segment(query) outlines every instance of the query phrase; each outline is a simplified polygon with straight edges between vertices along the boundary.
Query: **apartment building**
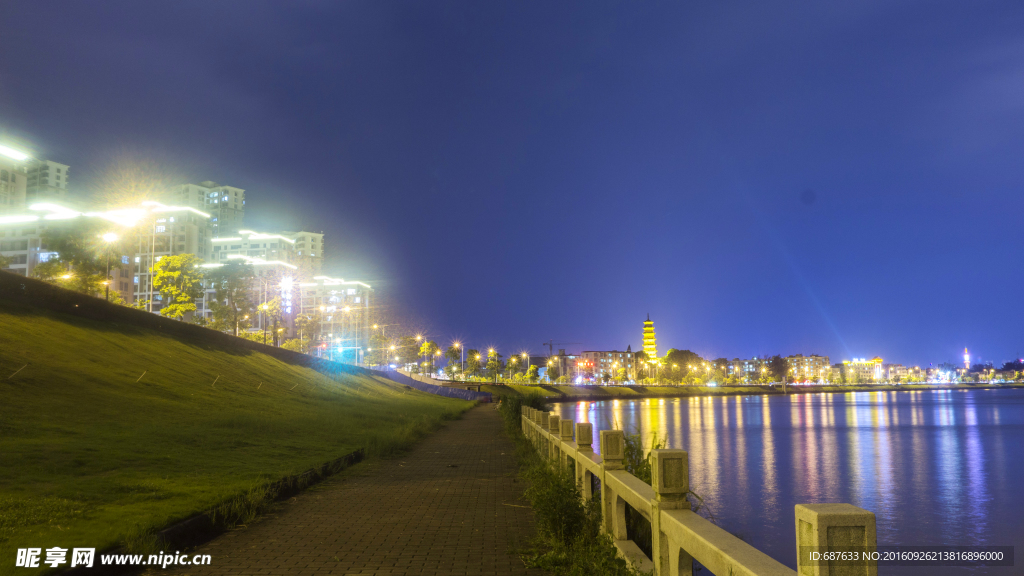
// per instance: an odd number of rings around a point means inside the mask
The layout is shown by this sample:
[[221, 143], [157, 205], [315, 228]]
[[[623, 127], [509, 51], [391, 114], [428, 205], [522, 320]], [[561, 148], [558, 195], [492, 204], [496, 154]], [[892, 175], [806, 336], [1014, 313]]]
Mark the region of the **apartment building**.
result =
[[785, 358], [792, 377], [799, 381], [815, 381], [827, 378], [831, 372], [831, 365], [829, 357], [825, 356], [813, 355], [805, 356], [801, 354], [796, 354]]
[[68, 201], [69, 166], [48, 160], [37, 159], [29, 161], [26, 166], [26, 204], [31, 205], [37, 202], [54, 202], [63, 203]]
[[634, 353], [613, 350], [611, 351], [583, 351], [579, 356], [579, 363], [582, 373], [586, 376], [600, 378], [604, 373], [612, 377], [617, 375], [619, 369], [625, 368], [628, 374], [633, 374], [634, 358]]
[[244, 227], [245, 197], [245, 190], [227, 185], [221, 185], [212, 181], [204, 181], [197, 184], [183, 184], [176, 187], [162, 197], [162, 202], [169, 205], [190, 207], [209, 214], [214, 237], [220, 237], [235, 233]]
[[25, 161], [0, 153], [0, 214], [6, 214], [24, 211], [26, 206], [27, 175]]

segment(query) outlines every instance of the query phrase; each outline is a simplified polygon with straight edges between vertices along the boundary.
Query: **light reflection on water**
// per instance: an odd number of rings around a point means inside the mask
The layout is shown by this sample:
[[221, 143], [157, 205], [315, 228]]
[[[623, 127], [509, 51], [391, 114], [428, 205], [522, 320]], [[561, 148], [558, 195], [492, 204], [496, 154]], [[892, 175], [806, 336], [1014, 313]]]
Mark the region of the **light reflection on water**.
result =
[[785, 564], [795, 568], [794, 504], [843, 501], [876, 512], [879, 545], [1013, 545], [1020, 556], [1014, 568], [882, 568], [882, 574], [1024, 574], [1024, 429], [1024, 389], [1001, 390], [878, 392], [628, 400], [555, 404], [555, 410], [564, 418], [593, 423], [594, 449], [599, 449], [598, 430], [623, 429], [630, 433], [640, 432], [648, 449], [655, 438], [671, 448], [683, 448], [689, 452], [691, 487], [708, 502], [719, 524]]

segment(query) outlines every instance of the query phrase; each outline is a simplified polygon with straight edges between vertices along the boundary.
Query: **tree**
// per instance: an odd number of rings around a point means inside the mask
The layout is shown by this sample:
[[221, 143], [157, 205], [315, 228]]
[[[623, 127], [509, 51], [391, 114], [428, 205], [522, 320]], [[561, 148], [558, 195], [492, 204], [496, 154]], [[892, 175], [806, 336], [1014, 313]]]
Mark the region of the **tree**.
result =
[[466, 351], [465, 359], [466, 361], [466, 373], [470, 375], [476, 375], [480, 372], [481, 366], [481, 356], [478, 350], [470, 349]]
[[308, 338], [295, 338], [284, 341], [281, 347], [287, 350], [308, 354], [309, 352], [309, 344], [310, 342]]
[[[115, 248], [102, 241], [99, 236], [109, 231], [109, 223], [93, 219], [79, 218], [48, 227], [42, 234], [42, 243], [48, 250], [58, 253], [45, 263], [35, 267], [34, 274], [39, 278], [85, 294], [97, 294], [107, 277], [105, 263], [101, 257], [105, 250], [115, 250]], [[114, 267], [120, 267], [120, 261], [114, 261]]]
[[452, 344], [445, 350], [444, 357], [447, 363], [446, 371], [453, 380], [457, 368], [460, 372], [462, 367], [461, 360], [462, 349], [454, 344]]
[[779, 355], [774, 355], [768, 360], [767, 365], [769, 374], [774, 378], [774, 381], [782, 382], [786, 382], [788, 378], [789, 368], [788, 362], [784, 358]]
[[86, 267], [76, 271], [72, 269], [70, 264], [57, 257], [52, 257], [47, 261], [36, 265], [33, 270], [33, 275], [43, 281], [71, 290], [85, 294], [97, 294], [105, 278], [102, 274], [82, 272], [88, 268]]
[[697, 354], [689, 350], [678, 350], [673, 348], [668, 350], [664, 358], [664, 365], [668, 367], [678, 366], [680, 370], [687, 370], [690, 365], [696, 366], [703, 363], [703, 359]]
[[436, 342], [427, 340], [422, 343], [419, 350], [419, 355], [425, 358], [424, 364], [430, 366], [429, 372], [433, 373], [435, 358], [440, 349]]
[[369, 341], [368, 351], [364, 358], [367, 364], [374, 366], [384, 365], [387, 360], [389, 343], [380, 332], [376, 331], [371, 334]]
[[281, 298], [278, 296], [258, 306], [258, 312], [263, 315], [263, 320], [264, 334], [267, 334], [268, 325], [272, 323], [271, 333], [268, 339], [272, 342], [274, 346], [278, 346], [280, 341], [278, 329], [282, 317]]
[[504, 363], [501, 361], [502, 355], [492, 348], [488, 353], [487, 358], [486, 372], [488, 377], [493, 379], [496, 382], [504, 367]]
[[252, 266], [239, 260], [229, 260], [226, 264], [220, 267], [211, 269], [206, 275], [206, 279], [215, 289], [215, 300], [209, 304], [213, 314], [213, 326], [217, 329], [223, 331], [230, 331], [237, 336], [240, 328], [248, 328], [250, 324], [249, 318], [254, 312], [254, 307], [251, 288], [254, 274]]
[[399, 336], [394, 344], [395, 350], [391, 352], [391, 361], [407, 364], [419, 364], [416, 360], [420, 345], [414, 336]]
[[313, 336], [320, 333], [321, 320], [318, 313], [310, 314], [298, 314], [295, 318], [295, 328], [299, 335], [299, 339], [312, 340]]
[[198, 266], [200, 262], [194, 254], [180, 254], [161, 257], [152, 267], [154, 289], [159, 291], [165, 297], [165, 304], [160, 311], [162, 315], [172, 318], [182, 319], [187, 312], [194, 312], [196, 309], [195, 300], [201, 296], [201, 281], [203, 276]]
[[264, 332], [242, 332], [238, 337], [263, 344], [269, 344], [269, 336], [265, 336]]
[[534, 383], [538, 382], [539, 376], [539, 371], [537, 366], [531, 365], [527, 370], [525, 377], [529, 382]]
[[553, 382], [560, 376], [558, 363], [556, 362], [554, 363], [549, 363], [546, 373], [548, 380]]

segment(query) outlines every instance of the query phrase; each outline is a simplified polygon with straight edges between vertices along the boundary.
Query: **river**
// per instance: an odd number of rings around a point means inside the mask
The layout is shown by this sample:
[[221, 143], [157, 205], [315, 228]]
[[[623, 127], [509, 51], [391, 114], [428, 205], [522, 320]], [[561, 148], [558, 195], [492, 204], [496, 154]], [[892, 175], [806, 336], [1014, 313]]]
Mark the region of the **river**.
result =
[[760, 396], [704, 397], [560, 403], [553, 408], [561, 417], [594, 424], [594, 450], [598, 450], [598, 430], [616, 429], [641, 434], [648, 449], [655, 437], [668, 447], [688, 450], [691, 489], [704, 498], [720, 525], [786, 565], [795, 568], [794, 504], [844, 501], [876, 513], [878, 545], [1014, 545], [1017, 555], [1015, 567], [880, 568], [880, 574], [960, 575], [971, 574], [1024, 574], [1024, 447], [1024, 389], [983, 390], [833, 393]]

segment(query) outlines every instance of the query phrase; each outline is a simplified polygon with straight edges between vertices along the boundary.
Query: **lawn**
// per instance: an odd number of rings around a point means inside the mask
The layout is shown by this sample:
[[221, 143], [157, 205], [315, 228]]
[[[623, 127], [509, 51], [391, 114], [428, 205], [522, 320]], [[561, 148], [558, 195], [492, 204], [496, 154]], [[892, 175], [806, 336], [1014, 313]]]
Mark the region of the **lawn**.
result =
[[259, 483], [296, 473], [366, 446], [370, 457], [395, 453], [470, 406], [468, 402], [429, 395], [374, 376], [337, 373], [329, 375], [258, 352], [181, 339], [120, 322], [90, 320], [0, 300], [0, 573], [11, 573], [18, 547], [94, 547], [100, 550], [120, 543], [131, 531], [158, 529], [242, 494]]

